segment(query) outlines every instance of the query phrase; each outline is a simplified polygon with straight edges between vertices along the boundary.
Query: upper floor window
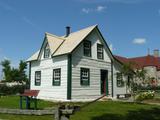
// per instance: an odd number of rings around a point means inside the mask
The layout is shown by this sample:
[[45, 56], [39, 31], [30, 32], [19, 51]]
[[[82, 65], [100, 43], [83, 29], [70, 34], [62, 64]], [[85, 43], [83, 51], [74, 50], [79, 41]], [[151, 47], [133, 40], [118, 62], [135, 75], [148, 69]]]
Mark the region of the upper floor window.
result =
[[116, 73], [117, 85], [117, 87], [123, 87], [124, 85], [124, 83], [122, 73]]
[[104, 58], [103, 53], [103, 45], [99, 44], [97, 44], [97, 58], [99, 59], [103, 59]]
[[44, 49], [44, 58], [49, 58], [50, 54], [50, 49], [48, 43]]
[[88, 86], [89, 85], [90, 77], [90, 70], [87, 68], [81, 68], [80, 78], [81, 76], [80, 80], [81, 79], [80, 83], [82, 84], [80, 85]]
[[56, 86], [60, 86], [61, 76], [61, 69], [59, 67], [58, 69], [54, 69], [53, 72], [53, 85]]
[[41, 71], [35, 71], [35, 84], [36, 86], [40, 86], [41, 82]]
[[85, 40], [83, 46], [84, 44], [84, 56], [91, 57], [91, 41], [89, 41]]

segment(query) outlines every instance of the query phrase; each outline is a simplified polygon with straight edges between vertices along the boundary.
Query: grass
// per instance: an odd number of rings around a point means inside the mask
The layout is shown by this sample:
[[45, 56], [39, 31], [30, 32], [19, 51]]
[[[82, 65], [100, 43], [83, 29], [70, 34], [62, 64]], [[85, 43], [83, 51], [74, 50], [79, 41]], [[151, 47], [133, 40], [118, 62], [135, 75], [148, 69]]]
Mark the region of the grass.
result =
[[[85, 107], [71, 116], [71, 120], [160, 120], [160, 106], [150, 105], [144, 104], [128, 103], [118, 102], [106, 101], [104, 102], [98, 102], [88, 105], [90, 106]], [[40, 116], [32, 116], [18, 115], [0, 114], [0, 119], [11, 120], [53, 120], [53, 116], [52, 115]], [[15, 96], [9, 96], [11, 97], [6, 97], [0, 98], [0, 107], [15, 108], [19, 108], [19, 97]], [[43, 109], [47, 107], [52, 107], [56, 105], [55, 103], [44, 101], [40, 101], [39, 100], [38, 105], [41, 109]]]
[[[1, 98], [0, 99], [0, 108], [19, 108], [19, 100], [20, 100], [19, 96], [5, 96]], [[55, 106], [55, 103], [46, 101], [38, 100], [37, 104], [38, 102], [38, 109], [43, 109], [48, 107], [52, 107]], [[25, 107], [25, 103], [23, 101], [23, 107]]]
[[149, 105], [143, 104], [129, 103], [115, 102], [110, 101], [106, 102], [97, 102], [92, 105], [89, 106], [83, 109], [79, 112], [78, 112], [70, 118], [72, 119], [70, 120], [160, 120], [160, 106]]

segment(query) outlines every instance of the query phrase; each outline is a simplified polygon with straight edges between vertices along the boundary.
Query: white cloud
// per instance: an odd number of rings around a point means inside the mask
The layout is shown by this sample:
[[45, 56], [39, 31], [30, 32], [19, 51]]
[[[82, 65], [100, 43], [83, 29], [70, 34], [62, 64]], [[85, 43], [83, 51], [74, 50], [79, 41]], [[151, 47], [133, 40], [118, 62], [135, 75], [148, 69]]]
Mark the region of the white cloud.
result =
[[82, 8], [82, 12], [83, 12], [87, 14], [93, 12], [99, 12], [99, 13], [104, 11], [106, 8], [106, 6], [99, 6], [101, 5], [97, 6], [96, 8]]
[[82, 8], [82, 12], [86, 13], [87, 14], [93, 11], [92, 9], [88, 8]]
[[146, 43], [146, 39], [144, 38], [136, 38], [133, 40], [133, 44], [137, 44], [141, 45]]
[[96, 10], [97, 12], [101, 12], [105, 10], [106, 8], [106, 6], [97, 6]]

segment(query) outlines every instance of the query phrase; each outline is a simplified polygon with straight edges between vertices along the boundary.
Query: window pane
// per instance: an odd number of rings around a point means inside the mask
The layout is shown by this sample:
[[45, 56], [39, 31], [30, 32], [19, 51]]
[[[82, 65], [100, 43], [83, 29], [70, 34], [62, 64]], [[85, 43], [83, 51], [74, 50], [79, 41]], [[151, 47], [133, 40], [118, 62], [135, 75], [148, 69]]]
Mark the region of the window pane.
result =
[[97, 44], [97, 58], [99, 59], [103, 59], [103, 45], [99, 44]]
[[56, 86], [60, 86], [61, 76], [61, 69], [54, 69], [53, 72], [53, 85]]
[[84, 56], [91, 57], [91, 41], [84, 41]]
[[38, 86], [41, 84], [41, 71], [36, 71], [35, 74], [35, 85]]
[[80, 81], [81, 85], [89, 85], [89, 69], [85, 68], [81, 68], [81, 83]]
[[116, 77], [117, 81], [117, 87], [123, 87], [124, 85], [124, 83], [122, 73], [117, 73]]
[[44, 50], [44, 58], [48, 58], [50, 55], [50, 49], [48, 44], [47, 44]]

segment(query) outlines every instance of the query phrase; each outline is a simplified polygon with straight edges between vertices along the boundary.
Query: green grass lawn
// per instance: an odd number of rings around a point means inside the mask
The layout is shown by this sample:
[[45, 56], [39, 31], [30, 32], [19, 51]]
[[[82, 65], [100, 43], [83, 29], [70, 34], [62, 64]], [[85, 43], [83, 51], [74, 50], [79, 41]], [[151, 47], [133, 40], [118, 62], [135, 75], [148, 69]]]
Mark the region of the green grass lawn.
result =
[[[91, 104], [88, 106], [75, 113], [75, 114], [71, 116], [71, 120], [160, 120], [160, 106], [151, 105], [141, 104], [132, 103], [114, 102], [110, 101], [106, 101], [104, 102], [98, 102]], [[30, 116], [18, 115], [0, 114], [0, 119], [11, 120], [53, 120], [53, 116], [52, 115], [40, 116]], [[19, 101], [19, 97], [13, 96], [9, 97], [0, 98], [0, 107], [14, 108], [18, 108]], [[47, 107], [51, 107], [55, 106], [55, 103], [44, 101], [39, 101], [39, 102], [38, 106], [42, 109]]]
[[[3, 96], [5, 97], [1, 97], [0, 100], [0, 108], [19, 108], [19, 102], [20, 100], [19, 96]], [[37, 104], [38, 103], [37, 107], [38, 105], [38, 109], [43, 109], [48, 107], [52, 107], [55, 106], [55, 103], [46, 101], [38, 100]], [[23, 101], [23, 107], [25, 107], [25, 101]], [[31, 107], [34, 105], [32, 102]]]
[[108, 101], [109, 102], [105, 101], [107, 102], [97, 102], [83, 109], [79, 112], [75, 113], [76, 114], [71, 117], [71, 120], [160, 120], [160, 106], [150, 105], [143, 104], [131, 103], [116, 102]]

